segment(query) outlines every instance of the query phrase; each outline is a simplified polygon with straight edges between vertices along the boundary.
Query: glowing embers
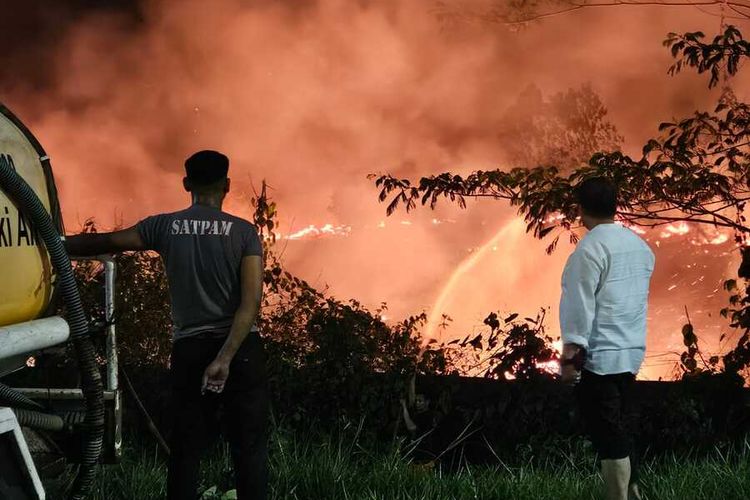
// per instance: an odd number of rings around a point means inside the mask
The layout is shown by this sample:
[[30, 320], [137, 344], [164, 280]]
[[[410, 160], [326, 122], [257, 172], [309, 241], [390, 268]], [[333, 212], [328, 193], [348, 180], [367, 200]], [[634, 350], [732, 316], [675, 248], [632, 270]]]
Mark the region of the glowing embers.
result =
[[690, 230], [686, 222], [680, 222], [679, 223], [667, 225], [661, 232], [660, 235], [661, 238], [669, 238], [675, 235], [682, 235], [687, 234]]
[[[560, 373], [560, 364], [559, 360], [551, 360], [549, 361], [536, 363], [536, 367], [547, 372], [547, 373], [556, 374]], [[561, 339], [553, 341], [552, 345], [558, 356], [562, 355], [563, 344]]]
[[689, 240], [690, 244], [698, 246], [709, 245], [721, 245], [730, 241], [731, 233], [727, 230], [723, 231], [713, 227], [708, 227], [704, 225], [699, 225], [689, 224], [683, 221], [676, 223], [667, 225], [659, 232], [659, 238], [664, 239], [683, 236], [690, 235]]
[[317, 227], [314, 225], [310, 225], [307, 227], [291, 234], [282, 237], [283, 239], [294, 240], [313, 239], [330, 236], [335, 236], [342, 237], [349, 236], [352, 230], [351, 226], [347, 225], [340, 225], [326, 224], [321, 227]]
[[635, 225], [634, 225], [619, 221], [617, 221], [618, 223], [634, 232], [639, 235], [644, 235], [646, 234], [646, 230], [642, 227]]
[[[329, 223], [319, 227], [312, 224], [304, 228], [290, 234], [281, 236], [282, 239], [291, 240], [303, 240], [316, 239], [326, 237], [347, 237], [351, 235], [353, 226], [346, 224], [335, 225]], [[453, 224], [457, 221], [450, 219], [442, 219], [434, 218], [429, 222], [433, 226], [437, 226], [445, 224]], [[402, 227], [407, 228], [415, 225], [414, 221], [406, 220], [401, 220], [395, 223]], [[374, 226], [379, 229], [384, 229], [389, 225], [382, 219]]]

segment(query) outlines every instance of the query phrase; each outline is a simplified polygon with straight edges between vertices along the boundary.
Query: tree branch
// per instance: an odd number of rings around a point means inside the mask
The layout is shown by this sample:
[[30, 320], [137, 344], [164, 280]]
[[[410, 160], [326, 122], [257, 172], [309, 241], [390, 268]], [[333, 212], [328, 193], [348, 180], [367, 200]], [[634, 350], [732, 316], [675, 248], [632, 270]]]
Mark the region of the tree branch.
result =
[[570, 6], [555, 11], [533, 14], [512, 21], [508, 20], [508, 16], [497, 12], [484, 13], [474, 13], [464, 14], [464, 17], [473, 17], [481, 19], [485, 21], [512, 26], [517, 26], [526, 24], [534, 21], [541, 20], [566, 14], [576, 11], [589, 8], [632, 6], [643, 6], [674, 7], [685, 6], [689, 7], [710, 6], [719, 6], [726, 5], [739, 14], [738, 20], [750, 20], [750, 14], [736, 9], [750, 9], [750, 5], [737, 1], [730, 1], [725, 3], [721, 0], [703, 0], [694, 2], [686, 1], [663, 2], [657, 1], [630, 1], [614, 0], [611, 2], [584, 2], [580, 3], [570, 2]]

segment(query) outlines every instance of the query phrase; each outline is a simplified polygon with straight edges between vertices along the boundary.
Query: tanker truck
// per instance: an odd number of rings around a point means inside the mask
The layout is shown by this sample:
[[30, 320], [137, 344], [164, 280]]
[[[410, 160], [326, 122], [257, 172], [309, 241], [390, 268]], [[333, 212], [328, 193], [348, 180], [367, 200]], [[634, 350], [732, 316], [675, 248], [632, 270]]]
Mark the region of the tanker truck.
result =
[[[0, 500], [86, 498], [99, 463], [117, 463], [121, 454], [121, 395], [119, 387], [114, 312], [115, 268], [113, 261], [105, 256], [98, 259], [105, 275], [103, 291], [106, 321], [94, 337], [74, 279], [72, 264], [63, 246], [64, 228], [50, 159], [38, 141], [16, 116], [0, 103]], [[74, 358], [75, 377], [62, 378], [74, 381], [65, 386], [56, 383], [24, 387], [7, 381], [23, 379], [17, 375], [37, 359], [55, 353]]]

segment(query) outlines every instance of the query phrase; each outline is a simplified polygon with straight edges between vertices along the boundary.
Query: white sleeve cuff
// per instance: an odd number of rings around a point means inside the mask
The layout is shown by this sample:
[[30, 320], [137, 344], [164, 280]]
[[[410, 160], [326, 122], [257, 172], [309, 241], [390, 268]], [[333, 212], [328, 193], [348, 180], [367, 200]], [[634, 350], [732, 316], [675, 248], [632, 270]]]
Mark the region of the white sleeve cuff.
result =
[[584, 348], [584, 349], [588, 349], [588, 339], [582, 335], [572, 334], [562, 334], [562, 340], [563, 344], [575, 344], [580, 346]]

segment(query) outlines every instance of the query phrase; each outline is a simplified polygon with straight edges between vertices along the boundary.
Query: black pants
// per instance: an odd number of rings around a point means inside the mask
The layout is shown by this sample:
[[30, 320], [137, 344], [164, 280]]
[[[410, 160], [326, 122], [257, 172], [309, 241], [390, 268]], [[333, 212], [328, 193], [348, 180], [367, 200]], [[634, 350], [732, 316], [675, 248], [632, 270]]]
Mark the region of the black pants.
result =
[[608, 375], [600, 375], [583, 369], [581, 379], [577, 387], [577, 396], [581, 412], [587, 432], [600, 459], [619, 459], [630, 457], [631, 463], [631, 482], [637, 481], [637, 458], [633, 441], [633, 436], [635, 419], [632, 393], [636, 377], [631, 373], [623, 373]]
[[259, 335], [251, 333], [243, 343], [231, 363], [229, 376], [222, 393], [201, 393], [202, 378], [206, 367], [214, 360], [225, 339], [205, 338], [186, 338], [175, 342], [171, 359], [171, 375], [173, 390], [173, 425], [170, 443], [171, 452], [168, 475], [168, 500], [196, 500], [199, 466], [201, 455], [217, 436], [217, 430], [222, 429], [230, 445], [239, 500], [261, 500], [266, 498], [268, 478], [267, 457], [268, 418], [269, 398], [264, 350]]

